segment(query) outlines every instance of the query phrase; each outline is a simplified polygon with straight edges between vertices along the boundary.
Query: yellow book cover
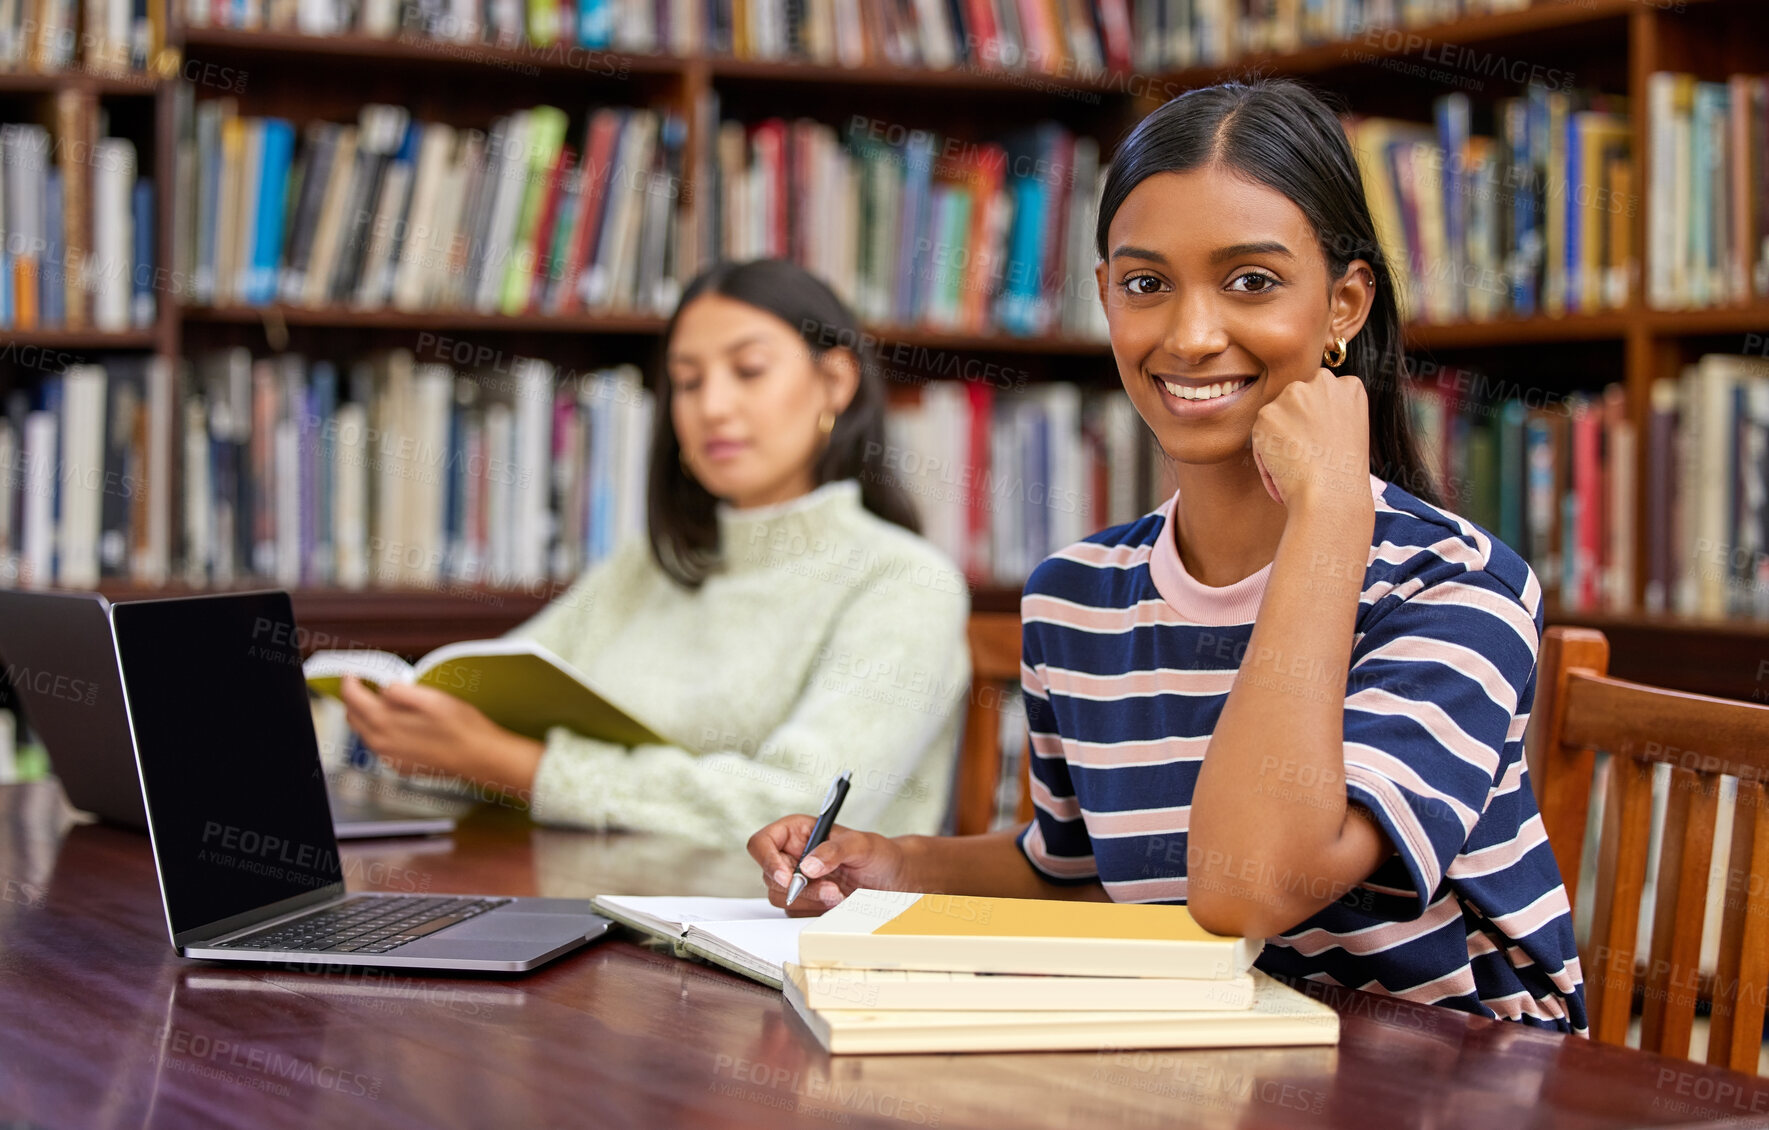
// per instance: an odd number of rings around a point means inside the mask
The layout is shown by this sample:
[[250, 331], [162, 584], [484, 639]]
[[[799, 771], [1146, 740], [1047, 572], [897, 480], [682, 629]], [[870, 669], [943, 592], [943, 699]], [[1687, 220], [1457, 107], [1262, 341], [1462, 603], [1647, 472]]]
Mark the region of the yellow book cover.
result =
[[1548, 122], [1547, 188], [1544, 201], [1545, 252], [1546, 256], [1543, 293], [1543, 309], [1549, 316], [1558, 317], [1566, 313], [1568, 288], [1567, 265], [1566, 195], [1577, 190], [1568, 181], [1568, 157], [1566, 141], [1566, 122], [1572, 101], [1566, 92], [1556, 91], [1547, 94]]
[[799, 936], [800, 964], [809, 966], [1088, 976], [1226, 979], [1245, 973], [1262, 948], [1263, 940], [1215, 935], [1197, 925], [1184, 906], [1001, 898], [860, 890], [854, 892]]
[[1395, 296], [1403, 319], [1417, 315], [1422, 298], [1417, 292], [1413, 269], [1414, 251], [1407, 242], [1402, 198], [1394, 176], [1390, 147], [1427, 141], [1433, 134], [1428, 127], [1379, 118], [1352, 118], [1347, 120], [1346, 127], [1360, 171], [1382, 252], [1399, 293]]
[[1628, 120], [1618, 115], [1598, 112], [1581, 112], [1576, 115], [1578, 136], [1581, 149], [1579, 165], [1581, 184], [1573, 186], [1581, 228], [1576, 280], [1577, 294], [1569, 294], [1570, 304], [1585, 312], [1601, 309], [1608, 286], [1605, 240], [1612, 208], [1626, 209], [1626, 200], [1617, 197], [1611, 178], [1610, 155], [1617, 152], [1627, 155], [1630, 136]]
[[835, 1054], [971, 1052], [1156, 1048], [1334, 1045], [1339, 1039], [1339, 1017], [1329, 1006], [1261, 972], [1253, 972], [1254, 996], [1251, 1008], [1220, 1011], [1069, 1011], [985, 1012], [945, 1010], [818, 1009], [807, 1004], [806, 993], [810, 971], [790, 963], [784, 967], [783, 996], [826, 1050]]
[[403, 683], [434, 687], [472, 704], [499, 726], [542, 741], [549, 729], [559, 725], [585, 736], [628, 746], [660, 743], [657, 731], [607, 700], [578, 669], [540, 644], [517, 637], [450, 644], [432, 651], [413, 665], [388, 652], [366, 649], [317, 651], [304, 663], [304, 675], [311, 690], [337, 698], [344, 674], [352, 674], [377, 687]]

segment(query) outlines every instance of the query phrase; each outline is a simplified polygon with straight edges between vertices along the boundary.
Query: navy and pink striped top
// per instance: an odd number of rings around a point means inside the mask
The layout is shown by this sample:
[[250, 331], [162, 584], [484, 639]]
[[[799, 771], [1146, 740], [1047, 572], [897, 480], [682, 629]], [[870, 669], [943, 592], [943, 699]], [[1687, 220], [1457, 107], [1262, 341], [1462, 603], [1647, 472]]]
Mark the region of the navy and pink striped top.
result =
[[[1375, 524], [1356, 621], [1344, 716], [1345, 787], [1351, 800], [1370, 810], [1396, 850], [1368, 879], [1294, 929], [1268, 940], [1257, 965], [1274, 974], [1333, 983], [1568, 1031], [1586, 1029], [1583, 989], [1567, 896], [1534, 800], [1524, 763], [1523, 734], [1533, 700], [1542, 611], [1538, 578], [1517, 554], [1479, 527], [1372, 475]], [[1023, 593], [1023, 684], [1033, 748], [1031, 787], [1037, 815], [1018, 840], [1031, 865], [1054, 882], [1100, 881], [1115, 901], [1185, 902], [1187, 894], [1187, 829], [1197, 772], [1249, 641], [1271, 566], [1227, 587], [1208, 587], [1189, 577], [1167, 526], [1177, 495], [1158, 511], [1060, 550], [1035, 569]], [[1283, 790], [1305, 784], [1277, 749], [1262, 767]], [[1318, 876], [1268, 876], [1314, 889]]]

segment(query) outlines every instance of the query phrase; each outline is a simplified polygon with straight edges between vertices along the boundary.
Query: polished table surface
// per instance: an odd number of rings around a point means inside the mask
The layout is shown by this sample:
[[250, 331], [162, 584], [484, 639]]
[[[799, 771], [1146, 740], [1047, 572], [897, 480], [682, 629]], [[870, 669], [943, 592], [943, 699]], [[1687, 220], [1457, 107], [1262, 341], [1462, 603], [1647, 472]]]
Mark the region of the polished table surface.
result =
[[[1729, 1119], [1735, 1125], [1769, 1125], [1769, 1081], [1346, 990], [1323, 991], [1345, 1019], [1337, 1048], [830, 1057], [774, 991], [711, 967], [680, 960], [617, 934], [528, 975], [494, 978], [240, 967], [178, 959], [170, 949], [146, 836], [76, 821], [53, 784], [0, 786], [0, 1126], [647, 1127], [1062, 1127], [1621, 1127]], [[471, 814], [452, 838], [371, 841], [342, 847], [350, 888], [572, 897], [616, 893], [759, 895], [760, 881], [750, 861], [654, 837], [590, 834], [534, 827], [522, 814], [486, 806]]]

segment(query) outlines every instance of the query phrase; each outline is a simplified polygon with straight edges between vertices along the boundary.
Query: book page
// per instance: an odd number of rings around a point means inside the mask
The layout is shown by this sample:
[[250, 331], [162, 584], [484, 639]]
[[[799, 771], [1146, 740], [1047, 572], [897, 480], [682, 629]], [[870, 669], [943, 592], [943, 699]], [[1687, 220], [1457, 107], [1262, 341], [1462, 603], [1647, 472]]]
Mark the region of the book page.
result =
[[325, 693], [336, 694], [343, 675], [353, 674], [378, 687], [410, 682], [414, 673], [414, 668], [396, 654], [370, 649], [320, 650], [313, 653], [302, 666], [306, 681]]

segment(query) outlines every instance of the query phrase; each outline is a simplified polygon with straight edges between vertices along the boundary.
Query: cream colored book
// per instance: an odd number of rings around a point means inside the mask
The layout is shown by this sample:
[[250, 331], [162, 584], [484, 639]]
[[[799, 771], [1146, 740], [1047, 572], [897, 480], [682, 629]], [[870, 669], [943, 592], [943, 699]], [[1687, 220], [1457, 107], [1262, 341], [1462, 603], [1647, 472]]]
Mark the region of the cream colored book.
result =
[[585, 736], [628, 746], [660, 743], [656, 730], [608, 701], [583, 673], [542, 645], [527, 639], [502, 638], [455, 643], [436, 649], [411, 664], [394, 654], [369, 649], [316, 651], [304, 664], [305, 681], [316, 692], [338, 697], [343, 676], [350, 673], [377, 687], [403, 683], [435, 687], [474, 705], [496, 724], [526, 736], [543, 740], [548, 730], [559, 725]]
[[590, 900], [598, 912], [637, 931], [669, 941], [676, 956], [700, 958], [776, 989], [782, 987], [783, 967], [796, 954], [798, 935], [813, 919], [787, 917], [784, 911], [761, 898], [748, 899], [695, 896], [627, 896], [605, 895]]
[[1246, 973], [1262, 948], [1263, 940], [1215, 935], [1197, 926], [1184, 906], [934, 895], [861, 889], [854, 892], [800, 935], [799, 965], [810, 966], [1107, 977], [1226, 979]]
[[1226, 1011], [1067, 1011], [999, 1012], [917, 1010], [814, 1009], [806, 1003], [807, 970], [792, 963], [785, 967], [784, 997], [830, 1053], [928, 1053], [1062, 1050], [1336, 1045], [1340, 1022], [1333, 1008], [1255, 970], [1253, 1007]]
[[1251, 974], [1221, 979], [1049, 976], [943, 971], [858, 969], [823, 966], [803, 969], [799, 991], [811, 1008], [842, 1010], [941, 1010], [975, 1012], [1120, 1011], [1233, 1011], [1252, 1007], [1255, 983]]

